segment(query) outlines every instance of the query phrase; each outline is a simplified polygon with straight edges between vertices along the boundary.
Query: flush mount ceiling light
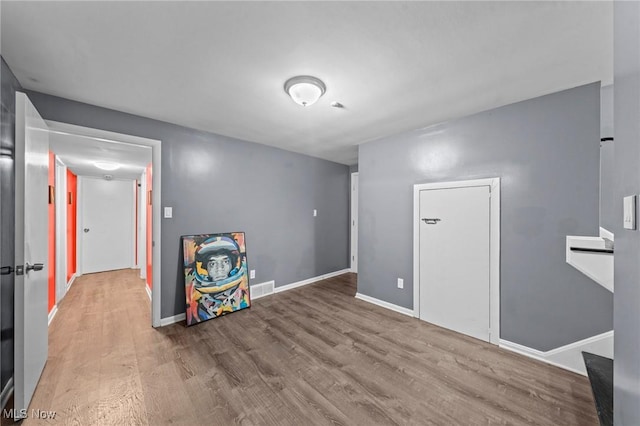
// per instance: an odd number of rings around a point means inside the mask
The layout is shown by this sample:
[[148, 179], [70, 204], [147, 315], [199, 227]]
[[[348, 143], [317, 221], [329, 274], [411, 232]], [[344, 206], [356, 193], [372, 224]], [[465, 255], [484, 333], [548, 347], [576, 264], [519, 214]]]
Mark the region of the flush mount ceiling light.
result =
[[304, 106], [309, 106], [315, 103], [326, 91], [326, 86], [320, 79], [310, 76], [297, 76], [291, 78], [285, 82], [284, 89], [287, 94], [298, 104]]
[[110, 162], [94, 162], [94, 165], [98, 168], [104, 170], [110, 171], [115, 170], [121, 167], [121, 165], [116, 163]]

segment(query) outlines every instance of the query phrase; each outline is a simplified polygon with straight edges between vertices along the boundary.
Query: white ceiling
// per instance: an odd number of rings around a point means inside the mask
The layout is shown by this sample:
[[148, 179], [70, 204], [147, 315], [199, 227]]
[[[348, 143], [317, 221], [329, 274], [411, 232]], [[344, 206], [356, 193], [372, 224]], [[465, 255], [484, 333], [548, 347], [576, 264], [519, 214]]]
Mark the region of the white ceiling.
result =
[[[102, 177], [109, 175], [116, 179], [139, 179], [146, 166], [152, 162], [151, 148], [132, 144], [69, 134], [68, 133], [52, 131], [50, 135], [50, 148], [72, 172], [79, 176], [91, 176]], [[116, 163], [120, 165], [119, 169], [111, 171], [102, 170], [96, 167], [94, 163], [99, 161]]]
[[[25, 88], [324, 158], [346, 164], [357, 163], [357, 144], [392, 134], [595, 81], [612, 82], [613, 52], [613, 25], [612, 2], [174, 2], [2, 2], [2, 55]], [[293, 103], [282, 90], [287, 78], [301, 74], [313, 75], [325, 81], [327, 92], [316, 105], [304, 108]], [[346, 109], [330, 108], [331, 101], [340, 101]]]

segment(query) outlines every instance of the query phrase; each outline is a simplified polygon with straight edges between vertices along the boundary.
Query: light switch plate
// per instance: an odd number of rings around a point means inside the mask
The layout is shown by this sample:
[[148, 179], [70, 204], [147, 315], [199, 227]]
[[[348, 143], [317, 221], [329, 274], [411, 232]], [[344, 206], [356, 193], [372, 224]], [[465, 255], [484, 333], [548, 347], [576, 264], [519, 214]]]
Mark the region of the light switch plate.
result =
[[398, 278], [397, 281], [397, 286], [399, 289], [403, 289], [404, 285], [404, 280], [402, 278]]
[[635, 230], [636, 228], [636, 195], [628, 196], [623, 198], [623, 225], [624, 229]]
[[315, 208], [313, 211], [313, 216], [316, 217], [317, 217], [317, 211]]
[[164, 218], [172, 218], [172, 207], [164, 207]]
[[255, 279], [255, 270], [250, 270], [250, 279]]

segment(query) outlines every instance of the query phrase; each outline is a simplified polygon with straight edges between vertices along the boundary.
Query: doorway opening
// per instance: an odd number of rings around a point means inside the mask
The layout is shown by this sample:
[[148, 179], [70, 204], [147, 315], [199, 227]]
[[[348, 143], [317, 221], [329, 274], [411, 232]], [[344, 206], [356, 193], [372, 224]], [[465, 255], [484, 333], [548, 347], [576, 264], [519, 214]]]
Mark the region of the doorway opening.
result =
[[500, 328], [500, 178], [474, 180], [414, 185], [414, 316], [431, 323], [499, 345]]
[[[56, 203], [56, 258], [55, 298], [58, 303], [76, 278], [84, 274], [124, 269], [139, 269], [139, 275], [151, 300], [151, 325], [159, 328], [161, 319], [160, 246], [161, 141], [51, 121], [47, 121], [51, 142], [51, 155], [55, 157], [56, 169], [55, 174], [60, 183], [55, 186], [56, 197], [61, 202]], [[107, 170], [118, 165], [117, 169]]]

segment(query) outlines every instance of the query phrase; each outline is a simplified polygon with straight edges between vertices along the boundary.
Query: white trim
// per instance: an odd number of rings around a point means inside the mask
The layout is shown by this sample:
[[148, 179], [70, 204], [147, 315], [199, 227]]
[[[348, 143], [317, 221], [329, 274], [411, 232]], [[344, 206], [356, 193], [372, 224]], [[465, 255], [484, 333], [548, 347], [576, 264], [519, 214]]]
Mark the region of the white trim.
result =
[[414, 315], [413, 310], [403, 307], [381, 300], [359, 293], [356, 293], [355, 298], [385, 308], [399, 313], [405, 315], [413, 317]]
[[78, 275], [77, 273], [74, 273], [71, 278], [67, 284], [66, 291], [68, 292], [70, 288], [74, 282]]
[[176, 323], [180, 322], [186, 319], [186, 313], [182, 313], [171, 317], [162, 318], [160, 321], [160, 327], [162, 327]]
[[137, 194], [137, 181], [135, 180], [131, 180], [132, 184], [132, 191], [131, 196], [133, 200], [131, 207], [131, 216], [132, 220], [131, 225], [131, 269], [138, 269], [137, 258], [137, 223], [138, 219], [136, 214], [137, 212], [137, 205], [138, 201]]
[[150, 288], [149, 287], [145, 281], [145, 288], [150, 301], [154, 300], [152, 298], [152, 292]]
[[104, 140], [112, 142], [133, 144], [151, 147], [152, 151], [152, 185], [153, 191], [152, 195], [153, 215], [152, 230], [154, 243], [151, 255], [155, 290], [152, 293], [152, 327], [161, 327], [161, 292], [162, 288], [161, 271], [161, 195], [162, 191], [161, 180], [162, 167], [161, 156], [162, 144], [160, 140], [151, 139], [96, 129], [53, 121], [45, 121], [49, 127], [50, 131], [75, 135], [81, 135], [90, 138]]
[[55, 183], [55, 201], [54, 205], [55, 215], [55, 228], [54, 232], [55, 244], [55, 296], [56, 304], [59, 304], [66, 294], [67, 258], [67, 216], [68, 202], [67, 179], [67, 168], [59, 157], [56, 154], [54, 163]]
[[599, 237], [608, 239], [612, 241], [614, 241], [614, 234], [606, 229], [601, 227], [599, 227]]
[[275, 287], [274, 293], [278, 293], [314, 283], [319, 281], [340, 275], [350, 272], [349, 268], [333, 272], [319, 276], [314, 277], [304, 280], [296, 282], [283, 286]]
[[583, 351], [592, 353], [609, 358], [613, 358], [614, 331], [613, 330], [594, 336], [569, 344], [544, 352], [522, 345], [502, 339], [500, 341], [499, 347], [573, 372], [579, 374], [586, 376], [587, 375], [582, 356]]
[[[358, 265], [358, 205], [359, 183], [359, 173], [356, 172], [351, 173], [350, 188], [350, 215], [351, 223], [349, 224], [350, 230], [350, 239], [351, 243], [350, 248], [350, 272], [357, 273]], [[354, 186], [354, 177], [356, 183]], [[355, 197], [353, 196], [355, 191]]]
[[140, 266], [140, 278], [146, 280], [147, 270], [146, 255], [147, 245], [146, 238], [147, 223], [146, 212], [147, 201], [146, 190], [146, 169], [142, 173], [139, 179], [140, 184], [138, 202], [138, 262]]
[[9, 399], [13, 393], [14, 389], [14, 382], [13, 377], [14, 376], [10, 377], [7, 383], [0, 394], [0, 410], [4, 409]]
[[413, 260], [413, 316], [420, 319], [420, 292], [420, 279], [420, 256], [419, 252], [420, 244], [419, 230], [420, 218], [420, 191], [425, 190], [453, 188], [481, 186], [490, 186], [490, 280], [490, 331], [489, 335], [490, 343], [498, 345], [500, 341], [500, 177], [461, 181], [414, 184]]
[[83, 230], [82, 226], [83, 208], [83, 199], [82, 195], [83, 185], [83, 179], [81, 179], [81, 176], [76, 176], [76, 238], [76, 273], [79, 275], [83, 275], [82, 262], [83, 245], [82, 243], [83, 237], [82, 239]]
[[54, 318], [58, 310], [58, 307], [56, 303], [49, 314], [48, 315], [48, 326], [50, 326], [52, 321]]

